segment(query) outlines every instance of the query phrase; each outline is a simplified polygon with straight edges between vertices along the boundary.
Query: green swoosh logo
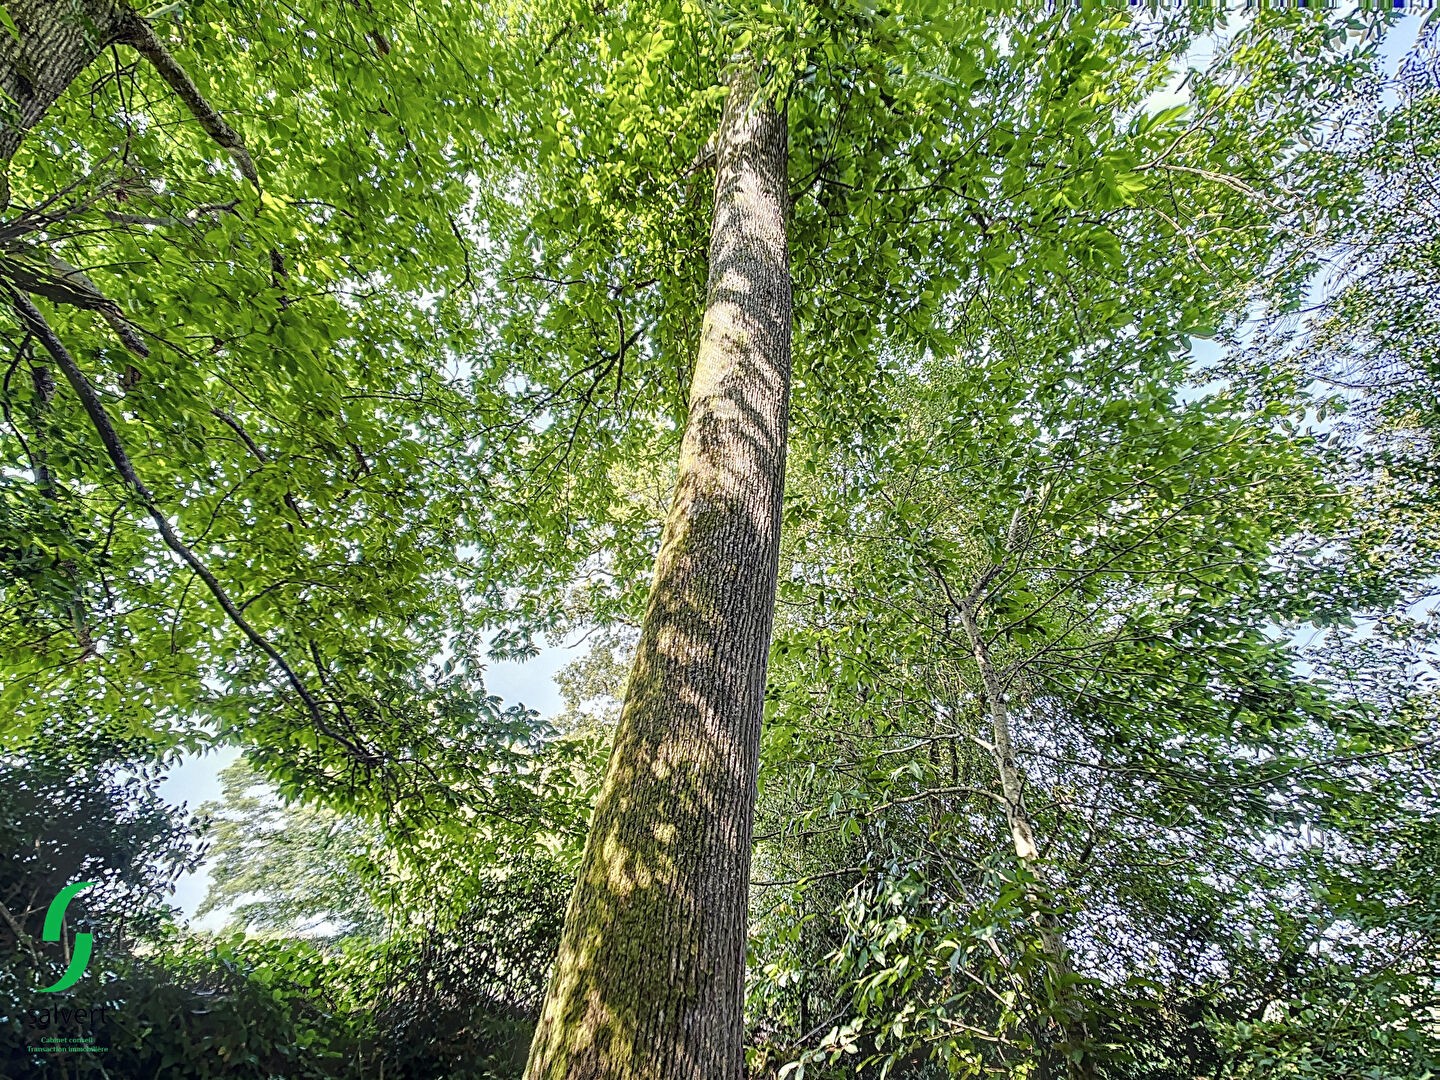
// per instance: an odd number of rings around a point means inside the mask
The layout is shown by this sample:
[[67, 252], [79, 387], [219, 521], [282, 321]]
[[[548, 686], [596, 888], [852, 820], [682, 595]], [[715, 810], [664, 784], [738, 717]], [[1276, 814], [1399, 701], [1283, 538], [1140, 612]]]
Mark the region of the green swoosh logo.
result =
[[[92, 935], [88, 933], [76, 933], [69, 965], [58, 981], [38, 992], [60, 992], [73, 986], [83, 975], [88, 965], [92, 948]], [[58, 942], [61, 938], [62, 927], [66, 909], [72, 898], [82, 890], [91, 886], [93, 882], [78, 882], [67, 886], [59, 892], [48, 908], [43, 930], [43, 941]]]

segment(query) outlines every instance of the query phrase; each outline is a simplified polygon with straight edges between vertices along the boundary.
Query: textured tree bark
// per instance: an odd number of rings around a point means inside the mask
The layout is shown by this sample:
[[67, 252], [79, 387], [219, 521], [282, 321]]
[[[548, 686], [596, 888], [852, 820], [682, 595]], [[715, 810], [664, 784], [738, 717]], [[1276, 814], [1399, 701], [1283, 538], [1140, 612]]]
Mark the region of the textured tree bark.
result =
[[0, 210], [8, 204], [8, 186], [3, 177], [25, 134], [45, 115], [74, 80], [103, 50], [121, 38], [127, 8], [117, 0], [3, 0], [3, 7], [15, 25], [19, 37], [0, 26], [0, 123]]
[[638, 651], [628, 685], [607, 776], [596, 806], [578, 880], [526, 1074], [528, 1080], [737, 1080], [743, 1075], [743, 988], [748, 892], [760, 727], [776, 585], [790, 378], [791, 288], [786, 242], [788, 141], [785, 116], [745, 74], [733, 80], [716, 139], [716, 174], [706, 306], [674, 499], [666, 521]]
[[0, 211], [9, 206], [8, 167], [26, 133], [43, 118], [69, 86], [107, 47], [122, 43], [133, 47], [148, 60], [205, 131], [234, 158], [243, 176], [258, 184], [256, 169], [241, 138], [201, 94], [189, 76], [159, 40], [150, 25], [122, 0], [0, 0], [18, 33], [0, 26]]

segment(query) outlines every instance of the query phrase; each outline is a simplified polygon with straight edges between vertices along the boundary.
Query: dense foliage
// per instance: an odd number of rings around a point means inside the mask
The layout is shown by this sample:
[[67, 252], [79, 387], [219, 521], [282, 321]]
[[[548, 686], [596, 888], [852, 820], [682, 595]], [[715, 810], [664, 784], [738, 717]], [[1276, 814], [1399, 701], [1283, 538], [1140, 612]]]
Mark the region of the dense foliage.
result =
[[[705, 289], [713, 133], [735, 56], [749, 56], [788, 111], [795, 371], [779, 592], [766, 698], [746, 983], [747, 1069], [758, 1077], [1430, 1077], [1440, 1072], [1440, 700], [1435, 679], [1439, 566], [1440, 24], [1298, 11], [1001, 10], [949, 3], [345, 3], [196, 0], [148, 15], [161, 52], [108, 47], [26, 133], [9, 165], [0, 234], [0, 1021], [3, 1076], [519, 1077], [616, 716], [672, 485]], [[486, 662], [534, 655], [543, 636], [586, 635], [586, 652], [560, 679], [567, 707], [550, 721], [486, 691]], [[245, 748], [201, 821], [160, 798], [162, 766], [215, 741]], [[38, 1015], [52, 1006], [100, 1010], [101, 1055], [35, 1053]], [[217, 935], [183, 928], [163, 898], [208, 847]], [[73, 991], [45, 995], [78, 926], [97, 931], [96, 961]], [[64, 884], [87, 880], [59, 944], [40, 940], [46, 907]], [[197, 99], [234, 125], [227, 141]]]

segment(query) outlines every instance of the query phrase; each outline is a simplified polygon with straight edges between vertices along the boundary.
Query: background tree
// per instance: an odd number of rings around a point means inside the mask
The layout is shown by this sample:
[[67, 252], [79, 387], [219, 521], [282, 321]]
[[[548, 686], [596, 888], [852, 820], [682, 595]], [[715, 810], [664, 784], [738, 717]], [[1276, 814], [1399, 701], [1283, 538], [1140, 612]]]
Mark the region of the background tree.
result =
[[150, 740], [159, 754], [221, 735], [265, 750], [256, 760], [296, 791], [396, 808], [427, 790], [464, 791], [526, 737], [512, 723], [495, 725], [479, 679], [486, 643], [463, 584], [479, 554], [460, 557], [461, 524], [486, 497], [473, 483], [476, 419], [457, 362], [475, 335], [468, 308], [471, 177], [485, 157], [477, 142], [453, 137], [457, 119], [481, 132], [492, 113], [469, 71], [489, 37], [479, 8], [418, 11], [406, 6], [235, 4], [200, 14], [175, 4], [146, 19], [121, 2], [8, 5], [0, 72], [22, 113], [4, 121], [10, 196], [0, 225], [8, 325], [4, 372], [3, 637], [7, 739], [24, 739], [63, 714]]
[[204, 804], [200, 810], [208, 817], [211, 849], [210, 881], [206, 897], [196, 911], [197, 918], [218, 910], [227, 912], [231, 926], [288, 935], [315, 932], [326, 926], [332, 934], [376, 934], [384, 930], [385, 916], [376, 896], [373, 866], [383, 855], [383, 838], [371, 822], [315, 804], [286, 807], [243, 757], [221, 772], [222, 802]]
[[[1148, 231], [1119, 228], [1124, 266], [1157, 285], [1107, 299], [1108, 282], [1090, 277], [1064, 294], [1077, 314], [1048, 306], [1033, 277], [1013, 301], [1001, 293], [970, 319], [972, 365], [926, 364], [895, 391], [896, 433], [872, 459], [862, 447], [815, 459], [783, 584], [774, 705], [765, 759], [757, 956], [774, 957], [755, 973], [755, 1015], [766, 1059], [803, 1071], [852, 1053], [896, 1071], [1058, 1068], [1068, 1051], [1106, 1075], [1188, 1075], [1207, 1069], [1312, 1068], [1423, 1075], [1436, 1035], [1420, 1004], [1430, 998], [1425, 889], [1409, 891], [1386, 935], [1357, 914], [1380, 896], [1341, 865], [1404, 865], [1424, 851], [1423, 828], [1373, 831], [1360, 820], [1410, 822], [1429, 816], [1431, 701], [1424, 683], [1391, 669], [1383, 707], [1353, 677], [1365, 662], [1351, 657], [1346, 682], [1328, 682], [1280, 629], [1383, 610], [1392, 595], [1379, 579], [1329, 556], [1369, 511], [1333, 484], [1342, 455], [1298, 426], [1312, 402], [1285, 372], [1249, 370], [1228, 387], [1161, 339], [1094, 333], [1081, 313], [1117, 303], [1141, 324], [1185, 298], [1146, 272]], [[1260, 196], [1266, 170], [1246, 174], [1253, 235], [1271, 235], [1210, 282], [1238, 300], [1259, 276], [1282, 296], [1304, 287], [1286, 227], [1263, 219], [1287, 204]], [[1286, 163], [1296, 204], [1347, 215], [1346, 163], [1331, 149]], [[1016, 860], [1015, 814], [987, 683], [968, 622], [975, 623], [1005, 698], [1034, 855]], [[1260, 23], [1209, 74], [1191, 78], [1197, 101], [1283, 39], [1295, 54], [1294, 26]], [[1321, 1035], [1313, 1028], [1324, 984], [1365, 1004]], [[1268, 112], [1280, 69], [1248, 70], [1249, 107]], [[1186, 204], [1199, 228], [1212, 218], [1204, 188]], [[1056, 966], [1047, 937], [1061, 927], [1070, 963]], [[1393, 1043], [1358, 1035], [1365, 1026], [1395, 1032]]]

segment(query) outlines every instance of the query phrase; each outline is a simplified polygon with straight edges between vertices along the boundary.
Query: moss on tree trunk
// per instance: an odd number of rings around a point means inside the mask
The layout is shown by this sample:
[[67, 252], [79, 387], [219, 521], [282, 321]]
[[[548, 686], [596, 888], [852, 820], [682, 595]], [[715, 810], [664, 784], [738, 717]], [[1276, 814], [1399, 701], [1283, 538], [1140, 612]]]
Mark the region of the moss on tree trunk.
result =
[[747, 903], [759, 738], [777, 573], [790, 375], [791, 285], [786, 245], [788, 144], [785, 118], [747, 75], [733, 79], [716, 140], [716, 173], [707, 300], [675, 495], [666, 521], [638, 651], [628, 684], [607, 777], [600, 793], [552, 979], [527, 1068], [528, 1080], [737, 1080], [743, 1073], [743, 990]]

